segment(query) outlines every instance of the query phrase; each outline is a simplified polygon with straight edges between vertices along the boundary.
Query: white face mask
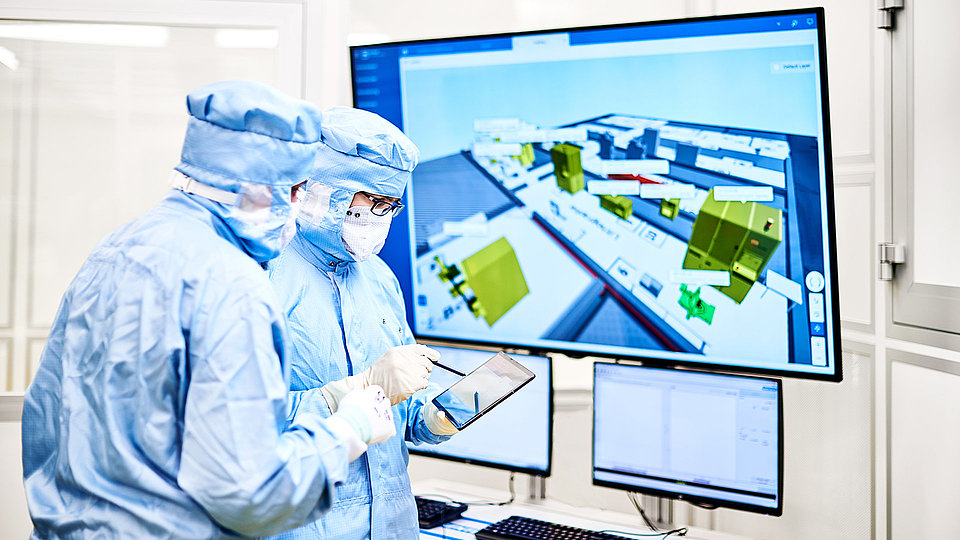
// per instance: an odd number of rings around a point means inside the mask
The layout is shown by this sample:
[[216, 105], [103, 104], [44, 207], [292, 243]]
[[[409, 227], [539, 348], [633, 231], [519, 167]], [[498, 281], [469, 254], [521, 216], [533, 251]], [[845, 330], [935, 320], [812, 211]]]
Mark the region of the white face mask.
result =
[[280, 240], [280, 249], [282, 249], [289, 244], [297, 233], [297, 218], [299, 214], [301, 205], [299, 195], [298, 197], [298, 201], [290, 203], [290, 214], [281, 231]]
[[381, 250], [384, 244], [389, 231], [392, 215], [376, 216], [371, 212], [369, 207], [358, 206], [360, 207], [350, 207], [346, 213], [341, 232], [341, 238], [346, 249], [358, 262], [366, 260]]

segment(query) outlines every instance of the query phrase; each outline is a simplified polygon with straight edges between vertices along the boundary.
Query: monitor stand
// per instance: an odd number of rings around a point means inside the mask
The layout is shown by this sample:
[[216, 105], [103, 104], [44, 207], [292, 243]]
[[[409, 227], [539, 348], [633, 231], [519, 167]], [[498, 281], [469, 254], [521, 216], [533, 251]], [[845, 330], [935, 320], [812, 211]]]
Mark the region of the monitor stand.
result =
[[541, 476], [532, 475], [528, 476], [529, 484], [529, 501], [541, 501], [546, 499], [546, 495], [545, 478]]
[[649, 519], [659, 528], [665, 530], [670, 530], [674, 528], [674, 501], [670, 499], [648, 495], [641, 495], [640, 501]]

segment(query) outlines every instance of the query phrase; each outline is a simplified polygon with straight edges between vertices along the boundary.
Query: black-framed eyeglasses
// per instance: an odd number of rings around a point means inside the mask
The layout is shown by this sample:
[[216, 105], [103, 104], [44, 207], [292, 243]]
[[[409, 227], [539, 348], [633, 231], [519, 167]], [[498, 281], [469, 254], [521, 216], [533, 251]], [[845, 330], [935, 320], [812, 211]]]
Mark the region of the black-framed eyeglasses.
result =
[[404, 204], [399, 201], [392, 201], [364, 192], [359, 192], [374, 204], [370, 207], [370, 212], [377, 216], [385, 216], [389, 214], [394, 216], [400, 212], [404, 208]]

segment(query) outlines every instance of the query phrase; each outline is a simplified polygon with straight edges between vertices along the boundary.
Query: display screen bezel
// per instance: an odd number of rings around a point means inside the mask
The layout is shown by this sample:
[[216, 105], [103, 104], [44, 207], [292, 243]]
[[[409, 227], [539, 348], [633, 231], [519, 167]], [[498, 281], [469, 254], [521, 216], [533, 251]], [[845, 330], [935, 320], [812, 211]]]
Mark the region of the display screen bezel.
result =
[[[427, 340], [458, 347], [508, 348], [522, 354], [541, 356], [551, 353], [561, 353], [574, 358], [593, 357], [612, 359], [631, 359], [664, 367], [683, 366], [700, 369], [749, 373], [835, 382], [843, 381], [842, 365], [835, 209], [833, 190], [834, 182], [829, 108], [824, 13], [823, 7], [774, 11], [591, 26], [556, 28], [529, 31], [401, 41], [351, 46], [350, 51], [352, 94], [354, 105], [359, 106], [362, 99], [358, 94], [356, 62], [357, 53], [365, 49], [392, 46], [439, 45], [479, 39], [502, 38], [556, 33], [628, 28], [779, 16], [806, 15], [816, 16], [822, 134], [821, 142], [824, 159], [824, 190], [822, 194], [825, 209], [824, 224], [826, 234], [823, 240], [826, 247], [824, 256], [828, 263], [830, 298], [830, 310], [826, 317], [831, 340], [829, 362], [834, 368], [833, 372], [819, 372], [790, 369], [790, 362], [782, 367], [743, 365], [706, 360], [702, 361], [679, 358], [657, 358], [649, 356], [651, 350], [637, 349], [635, 354], [620, 352], [586, 351], [581, 347], [566, 347], [562, 341], [553, 342], [548, 345], [493, 340], [481, 340], [419, 332], [414, 320], [412, 288], [412, 269], [409, 245], [413, 240], [405, 226], [407, 217], [392, 227], [383, 252], [384, 259], [397, 275], [405, 303], [408, 323], [418, 340]], [[792, 348], [788, 352], [791, 359], [795, 354]], [[409, 203], [405, 191], [404, 202]]]
[[778, 483], [777, 504], [776, 508], [698, 495], [694, 495], [605, 480], [598, 480], [595, 476], [596, 452], [596, 408], [592, 411], [591, 440], [591, 477], [593, 485], [685, 501], [700, 505], [710, 505], [741, 510], [773, 516], [781, 516], [783, 512], [784, 442], [783, 387], [781, 379], [766, 377], [746, 376], [741, 374], [691, 369], [672, 370], [630, 362], [594, 362], [594, 389], [595, 387], [598, 366], [611, 365], [634, 367], [640, 369], [676, 372], [713, 376], [738, 378], [769, 382], [777, 385], [778, 431], [778, 463], [777, 467]]

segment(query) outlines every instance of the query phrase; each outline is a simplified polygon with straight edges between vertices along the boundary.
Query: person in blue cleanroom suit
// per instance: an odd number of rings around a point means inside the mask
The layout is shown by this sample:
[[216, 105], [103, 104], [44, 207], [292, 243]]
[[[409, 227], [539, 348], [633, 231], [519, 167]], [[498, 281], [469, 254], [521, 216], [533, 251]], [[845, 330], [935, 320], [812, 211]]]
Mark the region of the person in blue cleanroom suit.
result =
[[22, 423], [24, 485], [36, 538], [146, 538], [211, 539], [274, 534], [317, 518], [333, 503], [335, 486], [346, 480], [350, 460], [356, 459], [372, 443], [390, 439], [396, 433], [388, 399], [377, 386], [345, 396], [332, 419], [309, 413], [309, 405], [323, 396], [302, 396], [300, 413], [289, 418], [289, 361], [285, 323], [261, 263], [277, 255], [292, 217], [292, 189], [309, 174], [320, 138], [320, 110], [259, 83], [232, 81], [208, 85], [187, 96], [189, 116], [181, 163], [175, 168], [174, 187], [158, 206], [104, 238], [95, 248], [66, 291], [43, 352], [39, 369], [25, 396]]
[[[292, 342], [291, 386], [294, 403], [320, 404], [322, 415], [336, 411], [340, 395], [350, 389], [373, 383], [383, 386], [392, 403], [398, 435], [391, 440], [375, 446], [351, 465], [346, 482], [337, 488], [337, 498], [330, 512], [319, 520], [280, 536], [284, 538], [318, 538], [330, 540], [414, 540], [419, 536], [417, 511], [406, 469], [408, 456], [404, 440], [420, 443], [439, 443], [457, 431], [430, 401], [442, 389], [426, 385], [433, 361], [439, 359], [438, 352], [415, 343], [406, 321], [398, 281], [383, 261], [375, 256], [385, 241], [393, 214], [403, 207], [399, 200], [420, 155], [411, 141], [389, 122], [369, 112], [339, 106], [322, 113], [322, 140], [297, 222], [299, 231], [287, 249], [268, 265], [270, 280], [276, 288], [283, 313], [287, 316]], [[326, 396], [326, 403], [312, 398], [318, 394]]]

